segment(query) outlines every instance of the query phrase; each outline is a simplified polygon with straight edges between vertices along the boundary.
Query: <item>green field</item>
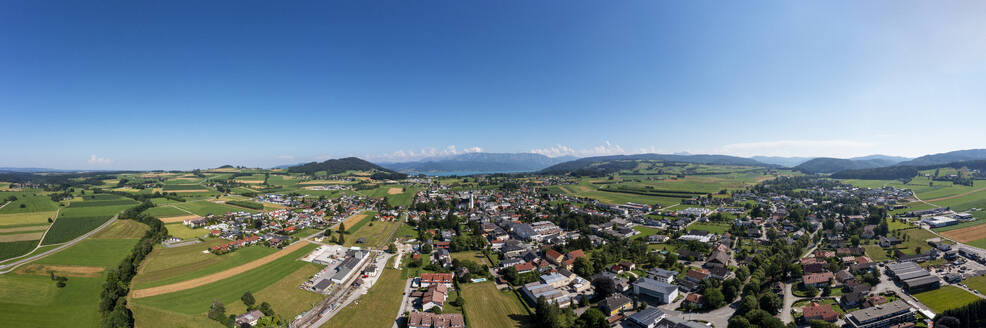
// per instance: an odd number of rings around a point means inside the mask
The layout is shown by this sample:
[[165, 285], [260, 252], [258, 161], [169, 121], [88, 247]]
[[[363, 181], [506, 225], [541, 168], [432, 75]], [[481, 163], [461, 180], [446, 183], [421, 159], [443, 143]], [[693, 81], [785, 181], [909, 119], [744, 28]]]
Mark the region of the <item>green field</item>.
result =
[[485, 282], [461, 285], [461, 290], [465, 303], [465, 312], [468, 318], [467, 326], [475, 328], [522, 327], [525, 323], [522, 318], [527, 318], [528, 314], [525, 307], [514, 293], [509, 291], [499, 291], [492, 282]]
[[87, 207], [117, 206], [122, 205], [134, 205], [138, 203], [130, 199], [118, 199], [116, 200], [96, 200], [92, 201], [88, 200], [80, 202], [72, 202], [69, 206], [70, 208]]
[[165, 184], [162, 189], [165, 191], [175, 191], [196, 190], [207, 190], [208, 188], [198, 184]]
[[916, 254], [916, 249], [921, 248], [922, 253], [931, 247], [926, 241], [927, 239], [936, 238], [937, 236], [927, 230], [921, 229], [911, 229], [907, 230], [904, 230], [895, 233], [893, 232], [888, 235], [898, 236], [896, 233], [901, 234], [899, 238], [906, 234], [908, 239], [895, 247], [905, 254], [911, 255]]
[[218, 300], [226, 304], [234, 303], [245, 291], [259, 291], [289, 275], [308, 264], [297, 259], [316, 248], [316, 244], [310, 244], [286, 256], [257, 268], [223, 280], [187, 290], [144, 298], [132, 299], [133, 303], [156, 308], [163, 310], [187, 314], [199, 314], [207, 312], [213, 300]]
[[945, 286], [935, 290], [918, 293], [911, 296], [913, 296], [931, 309], [940, 314], [944, 311], [960, 307], [980, 299], [979, 297], [955, 286]]
[[968, 288], [979, 291], [981, 295], [982, 294], [986, 294], [986, 276], [977, 276], [964, 280], [962, 283], [968, 286]]
[[[349, 246], [372, 247], [379, 249], [385, 248], [390, 237], [401, 223], [399, 222], [389, 222], [373, 221], [371, 226], [367, 223], [358, 228], [356, 232], [346, 235], [344, 246]], [[365, 244], [355, 244], [359, 238], [366, 238]], [[370, 219], [364, 219], [361, 223], [368, 221]], [[352, 229], [347, 230], [352, 232]]]
[[730, 226], [729, 224], [715, 223], [705, 223], [697, 222], [688, 226], [687, 229], [688, 231], [697, 230], [704, 230], [716, 234], [721, 234], [729, 230]]
[[144, 236], [145, 232], [149, 229], [147, 225], [137, 221], [131, 220], [119, 220], [107, 228], [91, 237], [95, 239], [139, 239]]
[[393, 323], [399, 309], [402, 298], [402, 292], [406, 281], [400, 277], [401, 272], [388, 266], [383, 270], [382, 275], [374, 285], [370, 288], [369, 292], [358, 299], [358, 304], [352, 303], [341, 310], [321, 327], [346, 327], [361, 328], [390, 327]]
[[[325, 266], [311, 263], [305, 263], [302, 267], [267, 287], [257, 291], [251, 291], [258, 303], [265, 301], [271, 303], [276, 312], [282, 315], [285, 319], [292, 318], [297, 315], [313, 308], [313, 306], [323, 299], [323, 295], [308, 291], [298, 288], [301, 284], [309, 279]], [[246, 307], [241, 301], [237, 300], [236, 302], [226, 305], [227, 313], [246, 313]]]
[[212, 246], [227, 241], [218, 239], [211, 241], [193, 245], [174, 248], [159, 247], [146, 259], [140, 273], [134, 279], [132, 285], [137, 289], [159, 286], [188, 280], [208, 275], [241, 265], [274, 253], [277, 249], [258, 245], [241, 248], [227, 254], [219, 255], [201, 252]]
[[[389, 203], [394, 206], [402, 206], [406, 207], [410, 205], [413, 199], [413, 195], [421, 188], [413, 187], [407, 187], [400, 185], [382, 185], [373, 189], [356, 191], [357, 193], [365, 195], [369, 197], [378, 198], [386, 198]], [[399, 188], [403, 190], [403, 192], [395, 194], [389, 194], [389, 188]]]
[[[14, 196], [18, 198], [16, 201], [11, 202], [2, 208], [0, 208], [0, 214], [22, 213], [52, 211], [59, 209], [56, 203], [50, 200], [48, 196], [38, 192], [24, 192], [6, 192], [0, 193], [0, 204], [5, 202], [2, 200], [10, 196]], [[25, 205], [22, 209], [21, 205]]]
[[641, 232], [641, 233], [634, 236], [630, 239], [641, 239], [651, 235], [658, 234], [663, 232], [663, 230], [657, 228], [642, 226], [634, 226], [633, 229], [638, 231]]
[[118, 265], [125, 256], [130, 253], [133, 247], [139, 241], [136, 239], [86, 239], [73, 246], [54, 254], [33, 262], [39, 264], [52, 264], [86, 266], [95, 266], [110, 267]]
[[457, 259], [460, 260], [469, 260], [481, 264], [490, 265], [489, 260], [482, 252], [478, 251], [465, 251], [461, 252], [454, 252], [450, 254], [453, 260]]
[[7, 242], [0, 243], [0, 260], [4, 260], [15, 257], [23, 255], [29, 252], [35, 248], [38, 244], [38, 240], [31, 240], [27, 241], [23, 241]]
[[145, 214], [159, 218], [186, 216], [191, 215], [189, 213], [177, 208], [170, 206], [157, 206], [144, 211], [144, 215]]
[[98, 227], [110, 219], [110, 217], [104, 216], [98, 216], [96, 217], [60, 217], [52, 226], [46, 235], [43, 244], [57, 244], [70, 241]]
[[53, 219], [56, 217], [57, 211], [46, 211], [42, 212], [20, 213], [0, 214], [0, 228], [4, 228], [34, 225], [47, 225], [49, 218]]
[[210, 233], [202, 228], [192, 229], [180, 222], [175, 223], [169, 223], [165, 225], [168, 231], [169, 235], [183, 239], [192, 239], [204, 236]]
[[[258, 212], [255, 210], [249, 209], [204, 201], [191, 201], [183, 203], [176, 203], [171, 205], [185, 210], [200, 216], [206, 216], [210, 214], [221, 215], [230, 212]], [[181, 215], [188, 215], [187, 213]]]
[[865, 245], [863, 246], [866, 251], [866, 256], [870, 257], [873, 261], [878, 262], [892, 259], [886, 254], [886, 250], [877, 245]]

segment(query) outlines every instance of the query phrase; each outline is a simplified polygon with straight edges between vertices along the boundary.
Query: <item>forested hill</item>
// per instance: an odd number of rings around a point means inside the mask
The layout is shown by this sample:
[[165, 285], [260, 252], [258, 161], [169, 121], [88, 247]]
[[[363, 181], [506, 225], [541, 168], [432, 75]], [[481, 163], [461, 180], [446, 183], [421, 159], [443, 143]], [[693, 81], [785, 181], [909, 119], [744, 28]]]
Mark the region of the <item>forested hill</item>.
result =
[[880, 159], [856, 160], [848, 159], [828, 158], [822, 157], [810, 160], [794, 167], [796, 169], [805, 173], [833, 173], [847, 170], [866, 169], [893, 165], [892, 161]]
[[777, 165], [767, 164], [752, 159], [723, 155], [682, 155], [660, 154], [638, 154], [636, 155], [620, 155], [589, 157], [566, 162], [551, 166], [539, 172], [545, 174], [559, 174], [592, 171], [592, 173], [601, 174], [618, 171], [622, 169], [631, 169], [636, 165], [634, 161], [644, 160], [715, 165], [735, 165], [769, 167], [778, 167]]
[[543, 155], [531, 153], [469, 153], [452, 156], [437, 158], [430, 158], [415, 162], [394, 163], [380, 164], [385, 167], [396, 171], [408, 173], [425, 172], [534, 172], [559, 163], [574, 159], [568, 156], [554, 158]]
[[970, 161], [962, 161], [936, 165], [914, 166], [904, 166], [900, 165], [894, 166], [864, 169], [846, 170], [834, 173], [831, 177], [841, 179], [856, 179], [885, 180], [896, 179], [903, 180], [910, 179], [918, 175], [919, 170], [927, 170], [946, 167], [958, 169], [963, 167], [972, 170], [986, 171], [986, 160], [974, 160]]
[[288, 168], [288, 172], [297, 173], [314, 174], [315, 172], [324, 171], [328, 174], [336, 174], [348, 171], [378, 171], [388, 173], [397, 173], [356, 157], [347, 157], [349, 158], [333, 159], [327, 160], [323, 162], [312, 162], [295, 166]]
[[970, 149], [922, 156], [912, 160], [899, 163], [898, 165], [905, 166], [917, 166], [940, 165], [963, 161], [986, 160], [986, 149]]

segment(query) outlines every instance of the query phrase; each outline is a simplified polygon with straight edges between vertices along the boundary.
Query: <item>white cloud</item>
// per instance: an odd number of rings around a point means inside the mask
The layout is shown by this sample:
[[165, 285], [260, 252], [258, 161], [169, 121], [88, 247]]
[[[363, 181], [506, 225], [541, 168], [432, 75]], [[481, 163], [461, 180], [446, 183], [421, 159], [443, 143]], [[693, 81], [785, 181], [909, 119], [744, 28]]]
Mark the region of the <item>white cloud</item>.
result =
[[365, 154], [360, 157], [372, 161], [386, 162], [409, 161], [413, 161], [431, 157], [436, 157], [449, 156], [470, 153], [482, 152], [482, 148], [477, 146], [468, 147], [460, 150], [454, 145], [450, 145], [441, 149], [430, 147], [423, 148], [417, 151], [411, 150], [398, 150], [391, 153], [381, 154]]
[[102, 165], [107, 165], [112, 163], [112, 160], [107, 158], [99, 157], [93, 153], [88, 161], [89, 164]]
[[852, 140], [783, 140], [729, 144], [722, 146], [722, 153], [739, 156], [809, 156], [844, 157], [864, 154], [877, 150], [876, 144]]
[[571, 147], [559, 144], [551, 147], [545, 148], [533, 149], [529, 152], [544, 155], [550, 157], [569, 156], [584, 157], [608, 155], [627, 154], [627, 153], [620, 145], [611, 143], [612, 142], [606, 140], [604, 144], [589, 148], [581, 149], [575, 149]]

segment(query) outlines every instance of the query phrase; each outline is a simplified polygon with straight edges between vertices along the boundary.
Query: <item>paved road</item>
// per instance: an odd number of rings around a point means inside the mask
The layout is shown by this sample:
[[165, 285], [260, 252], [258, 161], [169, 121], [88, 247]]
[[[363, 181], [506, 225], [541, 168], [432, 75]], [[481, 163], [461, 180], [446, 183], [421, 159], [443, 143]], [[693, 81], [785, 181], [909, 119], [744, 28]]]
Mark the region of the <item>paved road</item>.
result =
[[68, 242], [61, 244], [55, 248], [33, 256], [7, 264], [0, 265], [0, 274], [9, 273], [21, 265], [43, 258], [58, 252], [79, 242], [104, 229], [117, 221], [118, 215], [116, 215], [100, 226], [93, 230]]
[[793, 322], [794, 319], [791, 313], [793, 303], [797, 301], [797, 298], [793, 295], [792, 290], [792, 284], [786, 283], [784, 285], [784, 296], [783, 303], [784, 301], [784, 306], [780, 314], [780, 319], [785, 323]]
[[410, 289], [414, 278], [408, 278], [404, 287], [401, 305], [394, 322], [393, 328], [398, 328], [399, 326], [402, 315], [406, 310], [411, 300], [409, 300]]
[[688, 320], [692, 320], [705, 321], [711, 323], [716, 328], [727, 328], [729, 318], [734, 314], [735, 310], [734, 306], [738, 305], [739, 301], [733, 303], [712, 311], [703, 313], [685, 313], [675, 310], [683, 300], [681, 301], [659, 306], [661, 310], [671, 315], [682, 317]]

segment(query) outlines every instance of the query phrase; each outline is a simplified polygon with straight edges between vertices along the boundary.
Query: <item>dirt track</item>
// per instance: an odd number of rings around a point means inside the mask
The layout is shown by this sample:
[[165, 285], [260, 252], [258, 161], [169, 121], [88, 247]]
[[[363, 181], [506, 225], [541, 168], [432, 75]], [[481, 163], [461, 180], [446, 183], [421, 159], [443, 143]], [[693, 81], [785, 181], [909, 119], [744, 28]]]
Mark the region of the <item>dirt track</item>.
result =
[[131, 294], [131, 298], [141, 298], [170, 293], [190, 289], [225, 279], [256, 268], [285, 256], [303, 247], [309, 243], [306, 242], [297, 242], [277, 252], [245, 264], [216, 273], [201, 277], [185, 281], [167, 285], [135, 290]]
[[952, 239], [958, 242], [964, 243], [986, 238], [986, 224], [981, 224], [973, 226], [941, 232], [940, 234], [950, 239]]
[[392, 195], [395, 194], [399, 194], [403, 193], [403, 188], [389, 188], [387, 193]]

